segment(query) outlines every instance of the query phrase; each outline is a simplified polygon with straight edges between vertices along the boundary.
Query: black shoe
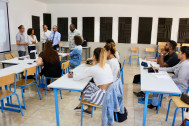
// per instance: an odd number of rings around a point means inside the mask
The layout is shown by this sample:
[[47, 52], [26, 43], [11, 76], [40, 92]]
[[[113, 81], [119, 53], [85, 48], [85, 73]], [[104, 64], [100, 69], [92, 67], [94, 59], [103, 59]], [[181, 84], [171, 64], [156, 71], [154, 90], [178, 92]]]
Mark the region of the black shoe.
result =
[[83, 110], [83, 112], [87, 114], [91, 114], [92, 113], [86, 110]]
[[144, 92], [140, 91], [142, 92], [132, 92], [138, 97], [144, 97], [145, 96]]
[[77, 107], [73, 109], [76, 111], [81, 111], [81, 107]]
[[151, 103], [150, 105], [146, 106], [150, 109], [156, 108], [157, 111], [157, 106], [153, 106]]

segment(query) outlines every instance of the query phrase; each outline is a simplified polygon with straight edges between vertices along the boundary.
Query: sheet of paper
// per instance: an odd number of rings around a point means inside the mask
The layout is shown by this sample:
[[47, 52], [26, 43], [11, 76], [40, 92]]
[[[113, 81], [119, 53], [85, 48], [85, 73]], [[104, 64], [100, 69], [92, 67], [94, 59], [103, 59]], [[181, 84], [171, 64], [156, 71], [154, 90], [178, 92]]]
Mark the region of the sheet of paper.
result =
[[171, 78], [168, 74], [162, 73], [151, 73], [153, 76], [159, 79], [171, 79]]

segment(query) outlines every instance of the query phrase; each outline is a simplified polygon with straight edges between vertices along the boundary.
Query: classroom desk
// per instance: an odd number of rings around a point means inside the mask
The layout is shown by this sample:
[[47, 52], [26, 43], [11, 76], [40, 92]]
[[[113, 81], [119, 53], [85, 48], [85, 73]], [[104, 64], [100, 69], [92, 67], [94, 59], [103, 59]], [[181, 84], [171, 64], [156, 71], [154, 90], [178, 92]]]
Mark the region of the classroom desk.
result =
[[[180, 95], [181, 93], [181, 92], [174, 82], [168, 74], [168, 73], [164, 71], [160, 71], [158, 72], [166, 75], [164, 76], [168, 76], [164, 79], [155, 77], [152, 73], [148, 73], [148, 71], [143, 69], [143, 66], [140, 67], [141, 75], [141, 91], [145, 92], [145, 102], [144, 106], [143, 121], [143, 126], [147, 125], [146, 124], [147, 109], [148, 101], [148, 97], [149, 93], [163, 94], [174, 95]], [[154, 66], [158, 66], [157, 65], [155, 62], [147, 61], [143, 60], [140, 58], [139, 60], [141, 65], [142, 60], [143, 62], [144, 61], [148, 63], [149, 65], [150, 63]]]
[[[90, 58], [90, 48], [92, 47], [82, 47], [83, 51], [85, 48], [85, 59], [86, 61], [89, 57]], [[61, 47], [61, 52], [62, 50], [62, 49], [69, 50], [69, 46], [61, 46], [60, 49]], [[87, 54], [87, 49], [88, 51], [89, 56]]]
[[[49, 88], [53, 88], [54, 90], [55, 107], [56, 117], [57, 126], [60, 126], [59, 115], [58, 99], [57, 90], [67, 90], [72, 91], [83, 92], [84, 87], [85, 88], [92, 78], [90, 77], [77, 81], [74, 81], [73, 78], [68, 78], [67, 74], [63, 76], [49, 85], [48, 86]], [[74, 70], [73, 68], [73, 72], [78, 74], [83, 72], [83, 71], [89, 67], [90, 66], [84, 65], [86, 64], [81, 64], [81, 65], [77, 67]]]
[[[12, 59], [0, 61], [1, 64], [2, 62], [2, 66], [4, 69], [6, 64], [12, 65], [15, 65], [23, 63], [27, 64], [28, 63], [32, 63], [36, 62], [37, 58], [35, 59], [29, 59], [29, 55], [25, 56], [23, 56], [24, 60], [18, 60], [18, 57]], [[68, 56], [68, 54], [66, 53], [58, 53], [58, 55], [64, 57]]]

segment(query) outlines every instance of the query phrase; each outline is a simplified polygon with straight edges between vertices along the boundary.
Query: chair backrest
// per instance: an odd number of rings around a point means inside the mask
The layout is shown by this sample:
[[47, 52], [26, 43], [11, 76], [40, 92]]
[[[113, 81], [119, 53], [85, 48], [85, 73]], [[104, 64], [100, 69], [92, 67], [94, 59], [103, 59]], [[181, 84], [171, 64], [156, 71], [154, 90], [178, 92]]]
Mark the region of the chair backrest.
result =
[[0, 87], [2, 87], [6, 85], [9, 85], [15, 82], [15, 73], [10, 74], [5, 76], [0, 77]]
[[189, 44], [185, 43], [183, 43], [182, 46], [188, 46], [189, 48]]
[[15, 58], [15, 54], [13, 53], [7, 53], [6, 55], [5, 53], [5, 58], [6, 60]]
[[24, 75], [27, 76], [36, 74], [36, 66], [32, 66], [34, 67], [26, 68], [24, 71]]
[[62, 60], [62, 56], [59, 56], [60, 63]]
[[60, 42], [59, 45], [59, 47], [62, 47], [63, 46], [63, 42]]
[[139, 51], [139, 47], [131, 47], [131, 51], [139, 52], [137, 51]]
[[123, 73], [124, 66], [126, 61], [126, 59], [124, 59], [124, 61], [119, 74], [119, 78], [120, 78], [122, 73]]
[[63, 75], [65, 71], [65, 74], [69, 72], [70, 66], [70, 61], [68, 61], [63, 63], [62, 64], [61, 68], [62, 66], [62, 75]]
[[146, 52], [155, 52], [155, 49], [153, 48], [146, 48]]
[[160, 46], [162, 46], [160, 45], [165, 46], [167, 42], [158, 42], [158, 45]]
[[80, 65], [81, 64], [82, 56], [81, 54], [79, 57], [79, 61], [78, 65]]

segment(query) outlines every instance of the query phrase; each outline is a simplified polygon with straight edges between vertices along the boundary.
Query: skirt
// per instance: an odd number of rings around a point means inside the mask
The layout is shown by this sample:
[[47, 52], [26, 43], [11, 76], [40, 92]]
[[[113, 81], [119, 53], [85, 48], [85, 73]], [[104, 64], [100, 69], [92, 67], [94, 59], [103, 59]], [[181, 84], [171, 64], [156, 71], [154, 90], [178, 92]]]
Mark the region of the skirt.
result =
[[102, 105], [103, 104], [103, 100], [106, 92], [107, 91], [97, 87], [95, 83], [90, 82], [90, 83], [86, 88], [83, 93], [85, 94], [84, 99], [85, 100], [91, 103], [98, 105]]

